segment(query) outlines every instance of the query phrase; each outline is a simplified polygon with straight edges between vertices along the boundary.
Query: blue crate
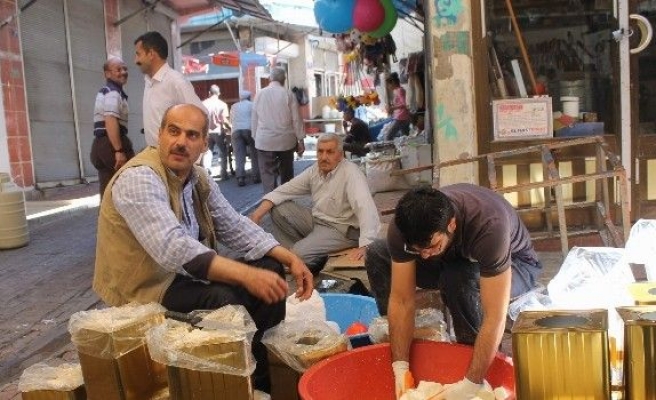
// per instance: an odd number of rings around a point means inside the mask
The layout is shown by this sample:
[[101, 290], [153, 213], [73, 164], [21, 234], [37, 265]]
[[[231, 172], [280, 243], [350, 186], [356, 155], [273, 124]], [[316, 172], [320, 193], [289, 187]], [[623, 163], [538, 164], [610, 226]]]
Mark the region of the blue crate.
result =
[[555, 131], [555, 137], [572, 137], [589, 136], [604, 135], [604, 122], [579, 122], [572, 125]]

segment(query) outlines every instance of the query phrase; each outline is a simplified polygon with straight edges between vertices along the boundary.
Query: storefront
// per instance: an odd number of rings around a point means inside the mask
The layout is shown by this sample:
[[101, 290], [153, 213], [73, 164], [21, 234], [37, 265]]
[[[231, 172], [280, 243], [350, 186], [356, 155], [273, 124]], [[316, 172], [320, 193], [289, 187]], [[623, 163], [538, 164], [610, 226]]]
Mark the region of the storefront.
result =
[[[561, 140], [572, 135], [601, 134], [621, 159], [630, 182], [632, 219], [652, 215], [656, 209], [656, 140], [654, 119], [656, 82], [651, 70], [656, 51], [652, 42], [640, 53], [634, 49], [643, 46], [650, 33], [643, 21], [654, 21], [656, 6], [653, 1], [630, 2], [592, 1], [491, 0], [455, 2], [427, 2], [427, 22], [432, 80], [432, 117], [434, 122], [435, 160], [444, 161]], [[552, 100], [554, 137], [501, 140], [495, 134], [493, 102], [504, 97], [517, 97], [523, 95], [548, 94]], [[497, 168], [496, 175], [503, 186], [542, 179], [534, 171], [541, 160], [523, 159]], [[489, 172], [484, 162], [477, 165], [464, 165], [447, 176], [440, 176], [440, 185], [466, 180], [487, 185]], [[558, 154], [560, 175], [586, 173], [586, 162], [594, 155], [583, 149], [575, 154]], [[571, 201], [584, 199], [590, 192], [583, 183], [572, 185], [568, 191]], [[517, 207], [534, 206], [534, 199], [520, 196], [516, 201]], [[561, 118], [563, 108], [572, 113], [572, 100], [578, 109], [573, 119]]]

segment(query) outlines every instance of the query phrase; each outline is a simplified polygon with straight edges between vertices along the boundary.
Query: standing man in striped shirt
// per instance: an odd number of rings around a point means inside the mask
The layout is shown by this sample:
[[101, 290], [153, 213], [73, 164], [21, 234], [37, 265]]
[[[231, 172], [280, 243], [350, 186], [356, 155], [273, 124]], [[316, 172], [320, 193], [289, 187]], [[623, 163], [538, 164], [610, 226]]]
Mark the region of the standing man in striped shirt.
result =
[[126, 64], [119, 58], [111, 57], [104, 63], [103, 67], [106, 83], [97, 94], [94, 109], [94, 139], [91, 150], [91, 162], [98, 171], [98, 176], [101, 198], [109, 181], [117, 170], [125, 164], [134, 154], [132, 143], [127, 135], [128, 131], [127, 127], [128, 119], [128, 97], [123, 90], [128, 78], [128, 72]]

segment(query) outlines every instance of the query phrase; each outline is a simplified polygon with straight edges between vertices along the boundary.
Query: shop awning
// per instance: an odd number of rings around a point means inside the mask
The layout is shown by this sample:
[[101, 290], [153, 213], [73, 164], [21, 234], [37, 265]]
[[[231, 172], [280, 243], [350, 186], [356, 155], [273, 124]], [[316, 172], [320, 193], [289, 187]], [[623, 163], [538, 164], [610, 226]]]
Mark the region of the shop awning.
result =
[[270, 13], [260, 4], [259, 0], [162, 0], [162, 3], [172, 9], [181, 16], [211, 11], [217, 7], [221, 7], [229, 9], [237, 13], [245, 14], [267, 20], [272, 20]]

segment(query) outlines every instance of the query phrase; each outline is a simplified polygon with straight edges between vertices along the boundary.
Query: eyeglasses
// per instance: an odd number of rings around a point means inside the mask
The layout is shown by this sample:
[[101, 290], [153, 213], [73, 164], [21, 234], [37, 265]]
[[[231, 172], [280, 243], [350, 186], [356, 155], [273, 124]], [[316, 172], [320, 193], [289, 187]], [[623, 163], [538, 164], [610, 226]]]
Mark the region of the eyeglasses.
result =
[[[435, 232], [431, 238], [431, 243], [427, 247], [420, 249], [414, 249], [410, 247], [406, 244], [404, 244], [404, 251], [409, 254], [420, 256], [422, 256], [426, 253], [436, 248], [437, 254], [441, 253], [445, 242], [445, 240], [440, 240], [442, 235], [438, 232]], [[434, 243], [436, 237], [438, 241]], [[448, 242], [448, 234], [446, 239]]]

